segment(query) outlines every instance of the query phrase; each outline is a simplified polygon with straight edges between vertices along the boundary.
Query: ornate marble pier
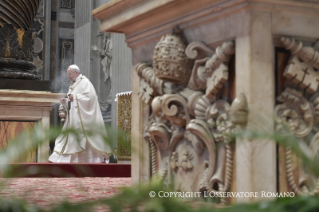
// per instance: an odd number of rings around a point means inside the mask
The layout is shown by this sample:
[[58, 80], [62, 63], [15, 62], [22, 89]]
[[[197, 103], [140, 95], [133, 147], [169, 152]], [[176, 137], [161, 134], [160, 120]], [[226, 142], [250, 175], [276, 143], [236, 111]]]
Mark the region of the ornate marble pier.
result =
[[280, 129], [274, 122], [288, 124], [292, 133], [303, 143], [311, 149], [313, 155], [317, 155], [319, 120], [317, 111], [318, 103], [318, 47], [319, 29], [317, 25], [319, 18], [319, 3], [315, 1], [239, 0], [167, 0], [159, 1], [139, 0], [135, 1], [123, 0], [114, 0], [92, 11], [93, 16], [101, 21], [100, 30], [106, 32], [120, 32], [125, 34], [128, 45], [132, 50], [132, 124], [132, 182], [147, 181], [153, 176], [158, 175], [167, 183], [173, 182], [177, 191], [221, 191], [258, 192], [260, 197], [240, 197], [221, 200], [225, 202], [243, 202], [269, 199], [260, 192], [279, 192], [290, 191], [300, 195], [319, 193], [315, 177], [304, 168], [290, 149], [278, 145], [272, 140], [253, 140], [245, 138], [238, 138], [234, 141], [229, 140], [228, 135], [235, 130], [255, 130], [262, 129], [271, 134]]

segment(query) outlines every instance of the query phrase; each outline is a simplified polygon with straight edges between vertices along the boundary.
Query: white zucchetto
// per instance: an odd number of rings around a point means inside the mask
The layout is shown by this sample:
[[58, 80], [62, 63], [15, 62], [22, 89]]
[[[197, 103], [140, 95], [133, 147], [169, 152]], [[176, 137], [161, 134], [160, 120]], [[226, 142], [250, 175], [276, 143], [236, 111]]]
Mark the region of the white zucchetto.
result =
[[77, 71], [78, 72], [80, 72], [80, 70], [78, 66], [74, 64], [72, 65], [70, 65], [69, 68], [70, 68]]

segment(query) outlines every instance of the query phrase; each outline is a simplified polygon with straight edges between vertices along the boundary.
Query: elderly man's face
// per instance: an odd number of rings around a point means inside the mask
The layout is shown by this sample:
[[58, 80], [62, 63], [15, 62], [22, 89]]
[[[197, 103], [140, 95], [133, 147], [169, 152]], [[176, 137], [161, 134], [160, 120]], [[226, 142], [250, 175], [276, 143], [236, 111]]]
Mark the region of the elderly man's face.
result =
[[67, 70], [67, 74], [69, 78], [73, 83], [75, 80], [79, 75], [79, 73], [69, 68]]

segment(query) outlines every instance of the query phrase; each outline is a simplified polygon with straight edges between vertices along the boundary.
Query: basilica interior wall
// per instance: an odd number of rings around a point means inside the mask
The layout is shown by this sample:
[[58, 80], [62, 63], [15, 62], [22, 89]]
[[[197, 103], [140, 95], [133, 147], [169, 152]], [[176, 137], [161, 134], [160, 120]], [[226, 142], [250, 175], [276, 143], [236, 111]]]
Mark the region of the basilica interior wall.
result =
[[[120, 34], [101, 33], [99, 27], [99, 20], [92, 18], [91, 11], [95, 8], [100, 6], [108, 2], [108, 0], [101, 0], [97, 1], [89, 0], [34, 0], [39, 6], [34, 19], [29, 27], [32, 32], [32, 45], [31, 62], [34, 63], [35, 67], [30, 76], [26, 74], [26, 76], [39, 79], [35, 81], [29, 80], [19, 81], [14, 74], [10, 79], [7, 77], [0, 79], [1, 82], [0, 89], [36, 90], [62, 94], [67, 92], [70, 84], [69, 80], [65, 74], [68, 66], [75, 63], [80, 67], [82, 73], [90, 79], [96, 89], [104, 122], [113, 128], [117, 128], [117, 102], [114, 101], [117, 93], [131, 90], [131, 51], [126, 45], [124, 36]], [[58, 115], [58, 104], [55, 103], [49, 117], [51, 126], [57, 126], [62, 123]], [[116, 135], [112, 140], [112, 146], [117, 147]], [[55, 141], [51, 141], [50, 146], [52, 150]], [[109, 54], [109, 60], [105, 52]]]

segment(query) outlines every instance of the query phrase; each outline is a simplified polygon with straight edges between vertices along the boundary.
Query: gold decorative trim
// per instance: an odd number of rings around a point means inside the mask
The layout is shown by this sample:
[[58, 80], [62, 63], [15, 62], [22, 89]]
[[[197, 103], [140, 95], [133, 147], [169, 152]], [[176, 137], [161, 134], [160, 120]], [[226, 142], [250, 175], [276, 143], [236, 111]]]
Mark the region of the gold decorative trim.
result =
[[76, 86], [82, 81], [82, 79], [85, 79], [86, 77], [82, 75], [80, 78], [80, 80], [77, 81], [70, 85], [69, 89], [70, 87], [70, 91], [71, 89], [73, 91]]
[[131, 124], [132, 100], [132, 96], [130, 93], [126, 93], [118, 96], [118, 128], [120, 131], [118, 134], [118, 141], [117, 145], [118, 149], [119, 160], [123, 159], [126, 160], [131, 160]]
[[119, 159], [120, 160], [131, 160], [131, 156], [122, 156], [118, 157]]
[[[65, 150], [66, 146], [68, 142], [68, 138], [69, 136], [68, 134], [66, 140], [65, 144], [64, 144], [62, 149], [61, 152], [62, 154]], [[62, 142], [62, 139], [61, 140]]]

